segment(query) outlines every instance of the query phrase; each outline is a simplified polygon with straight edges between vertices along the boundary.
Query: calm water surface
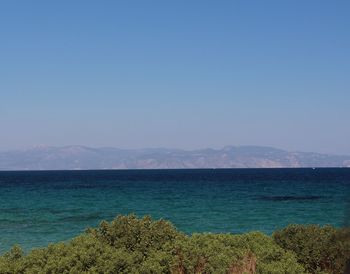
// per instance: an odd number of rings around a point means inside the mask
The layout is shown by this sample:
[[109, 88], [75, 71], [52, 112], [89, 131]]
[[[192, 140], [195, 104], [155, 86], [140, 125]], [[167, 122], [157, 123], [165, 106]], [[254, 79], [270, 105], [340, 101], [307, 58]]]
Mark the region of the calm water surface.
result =
[[155, 218], [164, 218], [170, 220], [182, 231], [187, 233], [198, 232], [230, 232], [237, 233], [255, 230], [259, 230], [269, 233], [290, 223], [307, 223], [344, 225], [350, 190], [350, 169], [222, 169], [200, 170], [147, 170], [115, 171], [53, 171], [31, 172], [0, 172], [0, 254], [15, 244], [19, 244], [27, 250], [36, 247], [44, 246], [51, 242], [66, 240], [80, 233], [90, 226], [95, 226], [103, 219], [111, 220], [118, 214], [135, 213], [140, 216], [148, 214]]

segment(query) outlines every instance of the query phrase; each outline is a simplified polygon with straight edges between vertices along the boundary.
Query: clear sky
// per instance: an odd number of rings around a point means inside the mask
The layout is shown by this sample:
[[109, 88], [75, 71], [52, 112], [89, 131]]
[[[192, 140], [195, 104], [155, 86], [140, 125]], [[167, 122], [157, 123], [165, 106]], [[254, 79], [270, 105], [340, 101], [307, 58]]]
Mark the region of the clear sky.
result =
[[350, 1], [202, 1], [6, 1], [0, 1], [0, 149], [5, 150], [43, 144], [56, 146], [75, 144], [91, 146], [111, 146], [123, 148], [162, 147], [192, 149], [210, 147], [218, 148], [227, 145], [265, 145], [292, 150], [350, 154]]

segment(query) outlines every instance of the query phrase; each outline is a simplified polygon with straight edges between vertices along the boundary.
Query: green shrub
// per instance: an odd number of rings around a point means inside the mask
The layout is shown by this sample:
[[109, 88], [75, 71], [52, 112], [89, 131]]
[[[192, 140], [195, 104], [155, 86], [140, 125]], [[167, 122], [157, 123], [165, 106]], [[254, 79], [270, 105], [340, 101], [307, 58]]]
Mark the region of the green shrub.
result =
[[193, 273], [272, 274], [331, 273], [341, 273], [350, 249], [349, 244], [348, 231], [329, 227], [292, 225], [282, 230], [278, 231], [271, 237], [259, 232], [254, 232], [243, 234], [195, 234], [188, 236], [177, 231], [172, 224], [164, 220], [154, 221], [149, 217], [139, 219], [132, 215], [119, 216], [110, 223], [104, 221], [97, 228], [89, 229], [84, 233], [68, 242], [52, 244], [44, 248], [35, 249], [27, 254], [23, 254], [22, 250], [16, 246], [0, 258], [0, 273], [8, 274], [37, 273], [120, 273], [150, 273], [186, 274]]
[[21, 252], [18, 248], [13, 249], [0, 258], [0, 273], [166, 273], [166, 270], [170, 268], [171, 257], [169, 252], [161, 251], [167, 242], [174, 242], [176, 237], [183, 237], [170, 223], [162, 220], [158, 221], [152, 221], [148, 216], [138, 220], [133, 214], [128, 216], [118, 216], [112, 223], [102, 222], [98, 228], [88, 230], [83, 234], [66, 243], [60, 243], [49, 245], [47, 248], [35, 249], [25, 256]]
[[336, 229], [331, 226], [327, 226], [321, 227], [317, 225], [291, 225], [281, 230], [277, 231], [273, 234], [273, 238], [278, 245], [287, 250], [293, 251], [296, 255], [299, 263], [301, 263], [309, 273], [329, 273], [340, 274], [344, 272], [346, 262], [350, 257], [350, 243], [349, 230], [345, 229]]
[[160, 250], [167, 242], [173, 242], [177, 237], [185, 236], [179, 233], [171, 223], [163, 220], [156, 221], [152, 221], [151, 217], [147, 216], [139, 220], [135, 215], [129, 215], [127, 216], [119, 216], [110, 223], [103, 221], [97, 229], [90, 229], [86, 232], [95, 236], [99, 240], [108, 245], [117, 248], [124, 248], [129, 251], [133, 252], [134, 251], [140, 252], [144, 256], [155, 250]]
[[241, 235], [223, 234], [194, 234], [190, 237], [177, 241], [174, 246], [173, 250], [175, 257], [174, 269], [181, 273], [265, 273], [284, 273], [295, 274], [304, 273], [304, 269], [297, 261], [293, 253], [285, 251], [273, 242], [272, 238], [261, 233], [255, 232]]

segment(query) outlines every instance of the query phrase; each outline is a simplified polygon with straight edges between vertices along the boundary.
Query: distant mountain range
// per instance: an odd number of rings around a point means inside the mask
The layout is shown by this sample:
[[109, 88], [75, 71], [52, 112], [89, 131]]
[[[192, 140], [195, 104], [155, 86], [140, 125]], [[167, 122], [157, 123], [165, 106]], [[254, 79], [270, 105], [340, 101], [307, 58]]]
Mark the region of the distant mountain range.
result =
[[230, 146], [219, 149], [184, 150], [176, 149], [128, 149], [106, 148], [93, 148], [81, 146], [49, 147], [42, 146], [29, 149], [0, 152], [0, 170], [73, 170], [96, 169], [164, 169], [187, 168], [268, 168], [291, 167], [350, 167], [350, 156], [341, 156], [304, 152], [290, 152], [283, 150], [269, 147], [251, 146]]

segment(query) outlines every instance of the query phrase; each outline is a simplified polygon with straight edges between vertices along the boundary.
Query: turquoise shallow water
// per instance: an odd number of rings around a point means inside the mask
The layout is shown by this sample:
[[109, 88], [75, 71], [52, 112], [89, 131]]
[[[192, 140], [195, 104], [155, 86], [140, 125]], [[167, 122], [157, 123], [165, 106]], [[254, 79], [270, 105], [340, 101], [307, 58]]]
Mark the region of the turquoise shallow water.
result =
[[66, 240], [80, 233], [90, 226], [95, 226], [103, 219], [110, 220], [118, 214], [135, 213], [140, 216], [148, 214], [155, 218], [164, 218], [170, 220], [181, 230], [187, 233], [198, 232], [230, 232], [237, 233], [255, 230], [259, 230], [269, 233], [290, 223], [301, 223], [332, 224], [340, 227], [345, 224], [350, 187], [350, 169], [217, 169], [213, 170], [150, 170], [110, 171], [53, 171], [31, 172], [0, 172], [0, 254], [15, 244], [20, 244], [25, 250], [46, 245], [51, 242]]

